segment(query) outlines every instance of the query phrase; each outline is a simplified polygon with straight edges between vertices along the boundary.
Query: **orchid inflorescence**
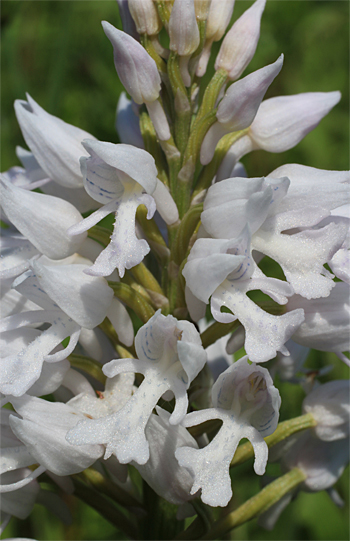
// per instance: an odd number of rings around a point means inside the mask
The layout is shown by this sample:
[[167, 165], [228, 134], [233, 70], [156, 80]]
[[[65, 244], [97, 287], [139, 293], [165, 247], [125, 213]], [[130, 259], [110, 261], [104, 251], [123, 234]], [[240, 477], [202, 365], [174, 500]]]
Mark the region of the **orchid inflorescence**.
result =
[[[235, 0], [117, 0], [125, 32], [104, 21], [102, 27], [113, 48], [115, 68], [127, 92], [119, 98], [117, 124], [121, 144], [106, 143], [44, 111], [31, 96], [15, 102], [15, 112], [28, 149], [16, 148], [22, 167], [15, 166], [1, 175], [2, 235], [1, 283], [2, 293], [0, 396], [1, 400], [2, 456], [1, 460], [2, 530], [12, 517], [27, 518], [37, 500], [44, 501], [42, 479], [56, 495], [57, 514], [64, 515], [62, 493], [73, 493], [93, 506], [92, 493], [103, 498], [97, 509], [131, 538], [140, 539], [147, 509], [137, 486], [136, 469], [153, 494], [178, 507], [178, 519], [197, 516], [178, 539], [215, 539], [258, 514], [262, 525], [272, 528], [280, 512], [298, 492], [328, 490], [339, 504], [334, 485], [348, 462], [349, 410], [349, 380], [317, 381], [326, 369], [310, 372], [303, 366], [310, 348], [336, 353], [340, 361], [350, 365], [346, 352], [349, 348], [349, 172], [321, 170], [297, 164], [286, 164], [260, 178], [248, 178], [240, 159], [251, 151], [283, 152], [297, 145], [340, 100], [340, 92], [316, 92], [264, 99], [265, 93], [281, 70], [284, 57], [241, 78], [258, 45], [265, 0], [256, 0], [227, 31]], [[245, 504], [214, 522], [209, 507], [231, 506], [232, 492], [230, 470], [254, 455], [254, 473], [264, 476], [268, 460], [281, 462], [283, 474]], [[300, 417], [278, 423], [281, 399], [276, 380], [301, 385], [306, 393]], [[213, 43], [222, 40], [209, 84], [203, 85]], [[262, 271], [264, 257], [272, 259], [271, 276]], [[262, 301], [256, 290], [271, 298]]]

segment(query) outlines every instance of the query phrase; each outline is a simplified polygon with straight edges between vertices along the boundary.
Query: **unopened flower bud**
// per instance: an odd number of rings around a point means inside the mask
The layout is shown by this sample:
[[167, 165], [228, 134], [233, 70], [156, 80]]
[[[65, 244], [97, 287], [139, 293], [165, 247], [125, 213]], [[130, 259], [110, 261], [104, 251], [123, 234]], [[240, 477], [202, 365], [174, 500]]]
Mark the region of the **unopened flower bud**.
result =
[[102, 25], [108, 38], [111, 42], [113, 46], [115, 66], [119, 77], [126, 90], [132, 97], [137, 104], [146, 103], [155, 101], [159, 96], [161, 85], [161, 80], [155, 62], [141, 45], [133, 38], [124, 32], [117, 29], [107, 22], [103, 20]]
[[221, 39], [231, 18], [235, 0], [212, 0], [211, 2], [207, 19], [206, 30], [206, 41], [197, 67], [196, 74], [199, 77], [203, 76], [206, 70], [211, 50], [212, 43]]
[[211, 3], [212, 0], [194, 0], [194, 7], [197, 20], [198, 21], [204, 21], [207, 19]]
[[260, 34], [260, 23], [266, 0], [257, 0], [234, 24], [226, 36], [222, 44], [215, 63], [215, 70], [222, 69], [227, 71], [229, 79], [234, 80], [238, 79], [251, 60], [255, 52]]
[[283, 152], [293, 147], [301, 141], [310, 131], [316, 127], [324, 116], [339, 102], [341, 95], [338, 91], [323, 93], [305, 93], [289, 96], [278, 96], [264, 101], [260, 106], [250, 130], [250, 135], [257, 148], [263, 149], [272, 152]]
[[181, 56], [190, 56], [198, 47], [200, 39], [199, 32], [196, 19], [196, 15], [194, 5], [194, 0], [175, 0], [172, 10], [169, 23], [170, 49]]
[[128, 4], [129, 10], [134, 21], [136, 25], [137, 32], [140, 34], [146, 34], [150, 36], [158, 34], [161, 29], [162, 25], [155, 4], [152, 0], [128, 0]]
[[244, 78], [231, 85], [219, 105], [216, 116], [218, 121], [210, 128], [205, 137], [201, 149], [201, 162], [204, 166], [209, 163], [213, 157], [216, 145], [223, 136], [228, 133], [245, 129], [252, 123], [257, 112], [260, 104], [270, 84], [280, 71], [283, 63], [283, 55], [281, 55], [275, 63], [265, 67], [250, 74]]
[[234, 0], [212, 0], [211, 2], [207, 20], [206, 35], [206, 40], [217, 41], [221, 39], [230, 21], [232, 14], [234, 6]]

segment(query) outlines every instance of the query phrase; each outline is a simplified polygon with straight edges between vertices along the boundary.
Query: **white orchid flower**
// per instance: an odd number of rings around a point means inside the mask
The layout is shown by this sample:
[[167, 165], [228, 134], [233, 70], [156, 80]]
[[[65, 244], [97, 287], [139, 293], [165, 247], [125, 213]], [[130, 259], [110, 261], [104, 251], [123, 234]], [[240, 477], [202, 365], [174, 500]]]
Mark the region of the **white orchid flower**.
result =
[[[266, 277], [254, 262], [250, 252], [250, 237], [249, 230], [245, 228], [240, 238], [228, 240], [210, 239], [198, 239], [192, 249], [183, 271], [187, 286], [200, 301], [207, 303], [211, 295], [211, 310], [214, 317], [218, 322], [227, 323], [239, 319], [245, 329], [245, 349], [250, 359], [255, 362], [264, 362], [276, 356], [277, 350], [288, 355], [288, 351], [284, 345], [304, 319], [303, 311], [299, 309], [289, 313], [278, 316], [267, 313], [246, 295], [251, 290], [261, 289], [279, 304], [286, 304], [288, 296], [293, 295], [293, 290], [289, 284], [280, 280]], [[221, 305], [229, 308], [232, 313], [221, 312]], [[199, 272], [202, 278], [198, 280]]]
[[330, 215], [331, 210], [350, 198], [348, 172], [329, 172], [292, 164], [280, 167], [265, 179], [251, 179], [233, 178], [222, 181], [212, 186], [208, 191], [202, 215], [202, 222], [207, 232], [215, 238], [228, 239], [237, 237], [247, 223], [252, 234], [251, 248], [267, 255], [279, 263], [295, 292], [307, 298], [327, 297], [334, 286], [331, 275], [324, 267], [343, 243], [347, 233], [347, 224], [335, 220], [315, 230], [314, 226]]
[[100, 276], [109, 276], [117, 267], [121, 278], [124, 274], [125, 269], [129, 269], [141, 262], [150, 249], [145, 239], [137, 239], [135, 231], [135, 216], [138, 205], [144, 204], [148, 209], [148, 219], [152, 217], [156, 208], [168, 224], [173, 223], [179, 218], [176, 206], [170, 194], [162, 183], [157, 178], [157, 171], [153, 157], [144, 150], [123, 144], [117, 144], [95, 141], [85, 141], [84, 146], [90, 152], [90, 157], [81, 160], [85, 188], [91, 197], [103, 204], [101, 208], [79, 223], [69, 228], [69, 233], [73, 236], [81, 234], [97, 223], [111, 212], [115, 213], [116, 218], [110, 244], [100, 254], [92, 267], [88, 269], [89, 274]]
[[202, 489], [201, 497], [204, 503], [214, 506], [226, 506], [232, 497], [231, 482], [229, 474], [229, 466], [240, 440], [247, 437], [253, 445], [255, 456], [254, 469], [259, 476], [265, 472], [268, 454], [268, 447], [263, 438], [273, 433], [277, 426], [281, 399], [278, 391], [274, 386], [271, 378], [267, 370], [255, 364], [249, 364], [246, 356], [235, 363], [221, 374], [213, 386], [212, 393], [213, 408], [188, 414], [182, 422], [183, 426], [188, 427], [200, 424], [210, 419], [221, 419], [223, 423], [219, 431], [212, 441], [205, 447], [201, 449], [194, 449], [187, 447], [180, 448], [174, 453], [181, 466], [188, 468], [195, 475], [191, 495]]
[[[19, 351], [2, 359], [3, 368], [0, 377], [0, 391], [6, 395], [21, 396], [37, 381], [41, 374], [43, 362], [57, 362], [63, 360], [72, 352], [76, 345], [82, 328], [92, 329], [103, 321], [109, 311], [114, 293], [103, 278], [88, 276], [83, 272], [88, 266], [83, 264], [67, 265], [51, 262], [44, 257], [32, 263], [32, 270], [28, 271], [17, 279], [14, 284], [18, 292], [22, 294], [42, 309], [13, 315], [3, 319], [0, 328], [2, 332], [9, 331], [35, 323], [49, 323], [51, 326]], [[68, 346], [63, 350], [51, 353], [66, 337], [71, 337]]]
[[126, 404], [117, 412], [100, 419], [80, 422], [67, 436], [69, 442], [78, 445], [89, 443], [106, 443], [105, 459], [114, 453], [121, 463], [128, 463], [133, 460], [139, 464], [145, 464], [149, 458], [149, 446], [145, 434], [145, 429], [152, 412], [158, 401], [167, 391], [172, 391], [176, 401], [175, 408], [169, 420], [170, 424], [178, 424], [186, 414], [188, 403], [187, 390], [191, 382], [203, 367], [206, 361], [206, 354], [201, 344], [200, 337], [193, 324], [186, 321], [178, 321], [172, 316], [162, 316], [159, 310], [138, 332], [135, 339], [135, 348], [139, 359], [117, 359], [103, 366], [103, 371], [109, 378], [127, 372], [142, 373], [145, 379]]

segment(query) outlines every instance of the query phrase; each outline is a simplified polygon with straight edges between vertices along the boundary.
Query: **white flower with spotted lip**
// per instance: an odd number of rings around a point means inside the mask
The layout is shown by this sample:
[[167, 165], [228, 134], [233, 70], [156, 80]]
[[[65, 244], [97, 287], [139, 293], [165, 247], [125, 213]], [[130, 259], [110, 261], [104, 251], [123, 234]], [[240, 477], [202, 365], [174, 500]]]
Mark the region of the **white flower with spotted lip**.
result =
[[[278, 351], [288, 355], [288, 351], [284, 345], [304, 319], [303, 310], [299, 309], [280, 316], [276, 316], [266, 312], [247, 296], [248, 291], [260, 289], [274, 300], [280, 304], [286, 304], [288, 296], [293, 295], [293, 290], [289, 284], [278, 279], [266, 277], [254, 262], [251, 254], [249, 229], [246, 227], [239, 238], [229, 240], [209, 239], [198, 239], [192, 249], [183, 271], [187, 286], [195, 296], [204, 303], [208, 302], [211, 295], [211, 310], [215, 319], [222, 323], [228, 323], [238, 319], [245, 328], [245, 349], [250, 359], [255, 362], [264, 362], [274, 357]], [[231, 313], [221, 312], [222, 305], [229, 308]], [[202, 280], [197, 280], [200, 273]]]
[[97, 420], [87, 420], [80, 423], [66, 436], [70, 443], [78, 445], [89, 443], [106, 443], [105, 459], [114, 453], [121, 463], [128, 463], [133, 460], [139, 464], [145, 464], [149, 458], [149, 446], [145, 434], [146, 425], [158, 401], [167, 391], [171, 391], [175, 398], [175, 408], [169, 420], [170, 424], [179, 424], [186, 414], [188, 403], [187, 390], [191, 382], [203, 367], [206, 361], [206, 354], [201, 344], [200, 337], [193, 324], [187, 321], [178, 321], [172, 316], [162, 316], [159, 310], [138, 332], [135, 339], [135, 348], [139, 359], [118, 359], [104, 365], [103, 371], [109, 378], [125, 372], [140, 373], [144, 375], [144, 380], [127, 403], [118, 412]]
[[226, 506], [232, 497], [231, 482], [229, 474], [229, 466], [240, 440], [247, 437], [253, 445], [255, 456], [254, 469], [259, 476], [265, 472], [268, 454], [268, 447], [263, 438], [273, 433], [277, 426], [281, 399], [278, 391], [274, 386], [271, 378], [267, 370], [255, 364], [249, 364], [246, 356], [235, 363], [220, 375], [213, 387], [212, 394], [213, 408], [188, 414], [182, 422], [183, 426], [188, 427], [200, 424], [211, 419], [220, 419], [223, 423], [214, 439], [205, 447], [198, 450], [187, 447], [178, 448], [175, 455], [181, 466], [188, 468], [194, 474], [194, 483], [191, 491], [191, 495], [202, 489], [202, 501], [212, 506]]
[[147, 151], [124, 144], [117, 144], [95, 141], [84, 141], [84, 146], [90, 154], [90, 158], [82, 158], [81, 163], [85, 189], [92, 198], [104, 205], [88, 217], [69, 229], [69, 235], [79, 235], [97, 223], [110, 213], [114, 212], [116, 218], [110, 244], [100, 253], [93, 266], [86, 271], [90, 275], [109, 276], [117, 267], [121, 278], [124, 274], [125, 269], [129, 269], [141, 262], [150, 249], [146, 241], [136, 237], [135, 226], [135, 214], [139, 205], [144, 204], [148, 210], [148, 220], [153, 216], [156, 208], [168, 224], [175, 222], [178, 218], [178, 213], [176, 205], [167, 189], [157, 178], [157, 169], [153, 158]]

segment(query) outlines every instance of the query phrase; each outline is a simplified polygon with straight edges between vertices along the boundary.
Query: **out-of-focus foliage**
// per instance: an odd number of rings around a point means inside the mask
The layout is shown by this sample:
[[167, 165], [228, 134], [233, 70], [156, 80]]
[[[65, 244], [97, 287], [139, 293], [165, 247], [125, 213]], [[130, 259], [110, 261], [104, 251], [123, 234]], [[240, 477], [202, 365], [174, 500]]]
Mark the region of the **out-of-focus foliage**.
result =
[[[87, 131], [103, 141], [119, 142], [114, 128], [116, 104], [122, 88], [113, 65], [112, 48], [102, 29], [100, 21], [105, 19], [121, 29], [121, 23], [116, 2], [105, 0], [77, 1], [15, 1], [3, 0], [1, 19], [2, 32], [1, 105], [2, 130], [1, 145], [1, 171], [19, 163], [15, 154], [15, 146], [24, 144], [13, 110], [13, 100], [24, 98], [27, 91], [47, 111]], [[283, 52], [285, 56], [284, 68], [270, 88], [266, 97], [307, 92], [340, 90], [344, 98], [321, 123], [317, 129], [309, 134], [295, 149], [279, 154], [271, 154], [261, 151], [252, 153], [243, 160], [250, 175], [264, 175], [283, 164], [294, 162], [325, 169], [349, 169], [349, 50], [349, 2], [334, 0], [292, 0], [283, 3], [269, 0], [263, 15], [260, 40], [257, 51], [245, 74], [271, 63]], [[337, 508], [325, 492], [314, 494], [301, 493], [285, 511], [272, 532], [265, 532], [253, 521], [236, 529], [230, 538], [244, 540], [349, 540], [349, 477], [346, 471], [336, 486], [345, 502], [344, 509]], [[85, 539], [120, 539], [113, 526], [73, 496], [67, 496], [66, 501], [73, 513], [73, 526], [66, 527], [43, 507], [36, 505], [33, 514], [25, 521], [12, 521], [4, 533], [4, 537], [30, 537], [40, 540]], [[259, 478], [251, 476], [252, 462], [236, 467], [233, 473], [234, 497], [230, 505], [239, 505], [259, 490]], [[301, 403], [304, 395], [301, 389], [298, 397], [294, 385], [279, 383], [283, 397], [281, 420], [299, 415]], [[347, 377], [347, 368], [332, 354], [322, 354], [322, 364], [333, 363], [332, 379]], [[251, 3], [244, 0], [236, 0], [233, 20], [237, 18]], [[318, 353], [313, 352], [305, 365], [311, 369]], [[266, 472], [273, 474], [279, 473], [271, 464]], [[327, 375], [320, 380], [327, 381]]]

